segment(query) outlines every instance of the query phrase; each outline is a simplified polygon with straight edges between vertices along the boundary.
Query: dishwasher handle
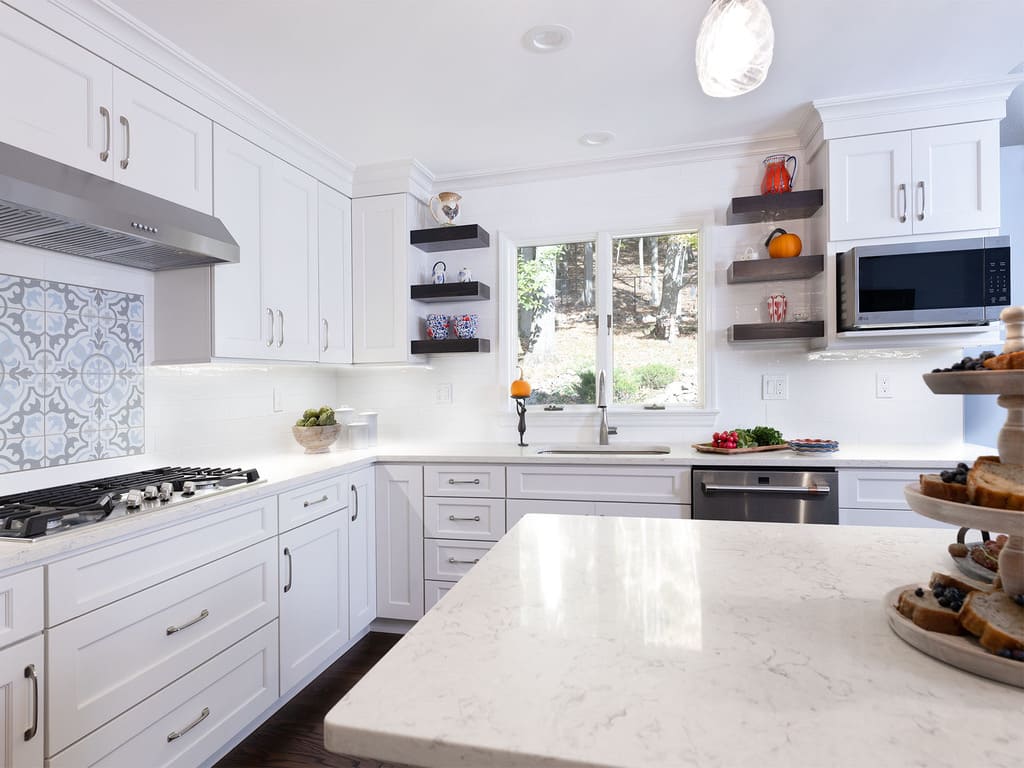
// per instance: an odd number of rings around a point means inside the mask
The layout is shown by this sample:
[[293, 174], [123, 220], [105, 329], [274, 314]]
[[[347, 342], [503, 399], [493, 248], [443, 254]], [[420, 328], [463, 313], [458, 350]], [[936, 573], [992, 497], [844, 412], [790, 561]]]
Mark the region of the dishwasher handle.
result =
[[763, 493], [792, 493], [816, 496], [828, 496], [831, 492], [831, 487], [827, 484], [820, 483], [809, 486], [734, 485], [710, 484], [702, 482], [701, 486], [703, 493], [710, 494], [716, 492]]

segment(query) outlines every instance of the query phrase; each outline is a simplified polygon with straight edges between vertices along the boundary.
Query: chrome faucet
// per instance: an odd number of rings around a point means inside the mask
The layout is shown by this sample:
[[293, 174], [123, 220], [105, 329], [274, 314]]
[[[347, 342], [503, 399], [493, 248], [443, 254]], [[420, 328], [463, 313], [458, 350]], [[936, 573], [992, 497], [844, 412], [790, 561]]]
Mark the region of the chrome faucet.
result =
[[597, 384], [597, 406], [600, 412], [599, 445], [609, 445], [609, 429], [607, 417], [607, 407], [605, 390], [606, 384], [606, 375], [603, 369], [599, 372]]

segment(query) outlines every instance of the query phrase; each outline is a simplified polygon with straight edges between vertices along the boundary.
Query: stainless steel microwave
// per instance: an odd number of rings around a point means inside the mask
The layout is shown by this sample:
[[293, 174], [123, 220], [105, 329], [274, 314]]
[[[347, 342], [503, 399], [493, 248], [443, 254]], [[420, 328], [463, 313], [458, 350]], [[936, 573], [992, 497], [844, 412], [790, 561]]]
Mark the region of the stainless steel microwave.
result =
[[859, 246], [837, 255], [837, 318], [839, 331], [894, 328], [966, 325], [982, 325], [999, 318], [1000, 311], [1010, 304], [1010, 244], [1007, 236], [867, 246]]

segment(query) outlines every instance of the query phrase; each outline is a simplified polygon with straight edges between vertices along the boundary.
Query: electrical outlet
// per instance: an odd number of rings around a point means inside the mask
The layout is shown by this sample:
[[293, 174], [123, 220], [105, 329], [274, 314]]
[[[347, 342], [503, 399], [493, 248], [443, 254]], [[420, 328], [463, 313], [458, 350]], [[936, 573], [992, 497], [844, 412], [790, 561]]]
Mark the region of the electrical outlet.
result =
[[443, 383], [445, 384], [440, 384], [435, 387], [435, 404], [440, 405], [451, 405], [453, 402], [453, 388], [451, 383]]
[[770, 375], [766, 374], [762, 376], [762, 400], [784, 400], [788, 399], [788, 377], [784, 375]]
[[273, 389], [273, 413], [279, 413], [284, 411], [284, 404], [283, 391], [275, 386]]
[[893, 390], [891, 377], [889, 374], [881, 373], [876, 373], [876, 398], [884, 399], [885, 398], [893, 398]]

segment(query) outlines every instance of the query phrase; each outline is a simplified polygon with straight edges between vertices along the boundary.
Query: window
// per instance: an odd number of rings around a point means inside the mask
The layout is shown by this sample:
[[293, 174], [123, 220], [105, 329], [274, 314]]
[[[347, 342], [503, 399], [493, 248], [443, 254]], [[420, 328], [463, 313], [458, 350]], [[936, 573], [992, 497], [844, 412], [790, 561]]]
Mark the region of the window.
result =
[[518, 341], [517, 364], [522, 366], [533, 388], [531, 403], [566, 405], [596, 403], [596, 371], [609, 371], [609, 403], [628, 406], [655, 405], [704, 408], [703, 387], [699, 250], [700, 237], [697, 229], [670, 232], [622, 236], [600, 235], [594, 239], [523, 246], [516, 249], [517, 319]]

